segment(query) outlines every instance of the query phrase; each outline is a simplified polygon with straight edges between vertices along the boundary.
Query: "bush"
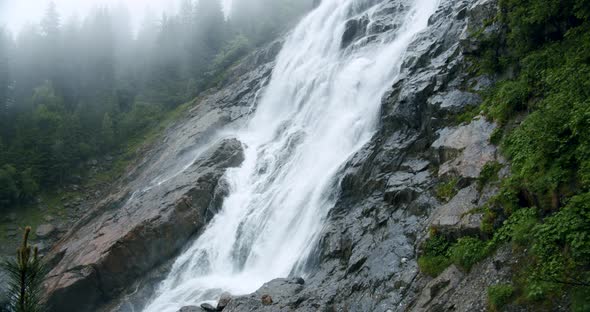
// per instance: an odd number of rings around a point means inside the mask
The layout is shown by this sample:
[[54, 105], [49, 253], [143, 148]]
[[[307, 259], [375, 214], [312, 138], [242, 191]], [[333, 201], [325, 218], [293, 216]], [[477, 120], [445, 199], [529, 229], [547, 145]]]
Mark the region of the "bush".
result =
[[491, 311], [498, 311], [502, 309], [505, 305], [509, 303], [514, 293], [514, 287], [509, 284], [499, 284], [501, 285], [496, 285], [488, 287], [487, 292], [488, 301]]
[[425, 241], [421, 247], [422, 251], [422, 255], [418, 259], [418, 263], [420, 271], [432, 277], [436, 277], [441, 273], [452, 263], [448, 256], [447, 257], [448, 250], [451, 244], [447, 239], [439, 235], [432, 233], [431, 237]]
[[454, 263], [466, 270], [470, 270], [472, 267], [474, 265], [483, 259], [487, 257], [488, 253], [487, 243], [476, 238], [470, 237], [463, 237], [458, 240], [449, 250], [449, 256], [453, 263]]
[[[515, 276], [521, 277], [515, 285], [526, 300], [550, 302], [552, 298], [564, 296], [564, 292], [569, 292], [572, 299], [572, 310], [584, 311], [587, 307], [590, 275], [590, 92], [590, 17], [590, 0], [501, 0], [498, 21], [506, 36], [497, 37], [497, 42], [487, 42], [480, 54], [480, 68], [486, 68], [494, 74], [510, 78], [497, 84], [486, 96], [483, 106], [484, 112], [502, 126], [494, 134], [492, 141], [501, 144], [502, 151], [511, 163], [512, 176], [501, 182], [500, 193], [489, 203], [483, 228], [489, 233], [495, 232], [491, 246], [509, 241], [522, 248], [522, 261]], [[472, 265], [487, 248], [475, 239], [461, 240], [448, 250], [451, 259], [466, 266]], [[488, 290], [490, 304], [499, 308], [514, 291], [502, 286]], [[494, 168], [486, 168], [477, 184], [482, 187], [493, 174]]]
[[446, 256], [420, 256], [418, 259], [418, 264], [420, 271], [432, 277], [435, 277], [439, 275], [452, 263], [450, 259]]
[[485, 164], [477, 180], [477, 186], [479, 191], [481, 191], [485, 185], [491, 182], [494, 182], [498, 180], [498, 174], [502, 167], [502, 165], [495, 161], [493, 161]]
[[455, 196], [457, 192], [456, 187], [457, 187], [458, 179], [454, 178], [446, 182], [438, 184], [436, 188], [436, 195], [439, 200], [447, 202]]

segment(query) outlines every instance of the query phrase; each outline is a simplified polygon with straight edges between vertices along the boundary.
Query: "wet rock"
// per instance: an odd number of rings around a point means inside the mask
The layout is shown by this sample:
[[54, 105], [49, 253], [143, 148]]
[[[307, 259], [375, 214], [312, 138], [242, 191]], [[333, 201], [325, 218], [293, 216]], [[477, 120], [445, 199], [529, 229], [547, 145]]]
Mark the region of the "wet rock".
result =
[[345, 25], [345, 30], [342, 37], [342, 44], [340, 44], [344, 47], [348, 45], [356, 35], [359, 27], [359, 23], [357, 19], [352, 19], [348, 21], [347, 21]]
[[346, 22], [344, 32], [342, 36], [341, 47], [344, 48], [348, 46], [354, 39], [359, 38], [359, 36], [365, 33], [367, 25], [369, 24], [369, 19], [365, 16], [359, 18], [351, 19]]
[[266, 311], [280, 310], [283, 308], [288, 308], [293, 309], [301, 301], [305, 298], [299, 296], [304, 287], [302, 283], [303, 279], [299, 278], [283, 278], [273, 280], [265, 284], [253, 294], [235, 297], [230, 302], [223, 311], [228, 312]]
[[430, 104], [436, 106], [441, 111], [445, 113], [455, 114], [459, 113], [467, 108], [474, 107], [480, 104], [482, 100], [480, 96], [473, 93], [456, 90], [451, 91], [446, 93], [436, 94], [429, 100]]
[[178, 312], [201, 312], [206, 311], [201, 308], [196, 306], [184, 306], [186, 307], [182, 307]]
[[232, 298], [231, 294], [226, 292], [225, 292], [221, 294], [221, 295], [217, 305], [217, 310], [220, 311], [221, 311], [231, 302]]
[[444, 235], [452, 237], [460, 237], [475, 234], [479, 234], [481, 223], [484, 216], [480, 213], [474, 213], [478, 203], [479, 195], [475, 185], [472, 185], [459, 191], [457, 195], [450, 200], [449, 202], [438, 208], [433, 213], [431, 226]]
[[42, 239], [46, 238], [50, 236], [54, 233], [56, 229], [54, 225], [50, 224], [43, 224], [39, 226], [38, 226], [35, 232], [35, 233], [37, 237]]
[[304, 285], [305, 284], [305, 280], [301, 277], [294, 277], [290, 279], [290, 282], [293, 283], [301, 285]]
[[496, 124], [488, 122], [482, 117], [474, 120], [470, 124], [457, 127], [445, 128], [438, 132], [439, 138], [432, 144], [432, 148], [436, 151], [438, 157], [443, 164], [440, 167], [438, 173], [441, 176], [449, 174], [456, 175], [467, 178], [477, 178], [485, 164], [496, 159], [497, 148], [488, 142], [492, 133], [496, 128]]
[[217, 309], [210, 304], [208, 303], [204, 303], [200, 306], [204, 311], [213, 312], [217, 311]]
[[425, 311], [423, 312], [432, 311], [445, 311], [440, 308], [446, 303], [447, 295], [460, 283], [464, 276], [464, 274], [454, 265], [452, 265], [444, 271], [436, 278], [427, 284], [415, 304], [411, 311]]
[[214, 144], [189, 166], [184, 173], [159, 186], [159, 192], [138, 192], [133, 195], [127, 188], [108, 197], [81, 219], [52, 252], [48, 256], [49, 262], [56, 263], [46, 282], [50, 302], [56, 311], [90, 311], [96, 309], [96, 305], [108, 298], [115, 298], [123, 288], [162, 261], [175, 255], [193, 234], [201, 229], [211, 217], [207, 213], [216, 186], [227, 168], [238, 166], [244, 158], [240, 143], [236, 140], [228, 139]]
[[[489, 286], [500, 284], [511, 283], [513, 273], [512, 269], [519, 261], [523, 261], [523, 255], [512, 249], [509, 244], [500, 247], [492, 256], [475, 265], [469, 272], [460, 271], [453, 265], [445, 270], [440, 276], [423, 284], [424, 279], [418, 278], [415, 285], [418, 293], [417, 299], [405, 311], [415, 312], [438, 311], [456, 311], [460, 312], [487, 311], [487, 290]], [[552, 311], [567, 311], [567, 309], [553, 307]], [[505, 311], [526, 311], [521, 308], [509, 309]]]

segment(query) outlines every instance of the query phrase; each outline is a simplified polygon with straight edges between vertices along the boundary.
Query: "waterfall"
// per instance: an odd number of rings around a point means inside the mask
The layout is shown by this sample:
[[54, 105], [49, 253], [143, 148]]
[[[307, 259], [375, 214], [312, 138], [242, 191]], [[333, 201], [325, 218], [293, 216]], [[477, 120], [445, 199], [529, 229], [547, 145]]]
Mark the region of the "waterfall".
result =
[[288, 37], [279, 55], [270, 81], [248, 123], [234, 134], [244, 145], [245, 159], [241, 167], [229, 170], [225, 175], [231, 190], [221, 209], [204, 231], [175, 262], [168, 276], [159, 286], [156, 294], [145, 310], [151, 312], [176, 312], [181, 307], [216, 299], [223, 290], [236, 295], [250, 293], [269, 280], [294, 274], [303, 275], [307, 272], [295, 272], [313, 249], [324, 222], [338, 195], [343, 168], [350, 157], [368, 142], [378, 127], [381, 99], [398, 75], [405, 52], [415, 35], [427, 27], [428, 19], [437, 7], [437, 0], [401, 0], [400, 10], [393, 14], [403, 14], [402, 23], [388, 33], [352, 43], [344, 49], [342, 42], [346, 21], [353, 17], [368, 16], [369, 26], [375, 13], [388, 0], [323, 0], [317, 8], [304, 18]]

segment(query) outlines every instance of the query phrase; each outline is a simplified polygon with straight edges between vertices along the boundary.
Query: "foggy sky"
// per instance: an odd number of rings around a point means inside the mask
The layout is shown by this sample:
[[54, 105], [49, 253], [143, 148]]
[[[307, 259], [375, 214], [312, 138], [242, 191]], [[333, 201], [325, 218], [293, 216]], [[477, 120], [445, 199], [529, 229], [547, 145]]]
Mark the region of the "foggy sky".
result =
[[[61, 16], [62, 23], [73, 16], [82, 17], [86, 16], [89, 10], [98, 6], [104, 6], [115, 7], [122, 4], [128, 8], [132, 14], [132, 25], [137, 26], [148, 11], [157, 14], [164, 12], [176, 12], [179, 5], [180, 0], [52, 0], [56, 5]], [[0, 0], [0, 26], [6, 26], [14, 33], [18, 32], [22, 26], [28, 23], [35, 23], [39, 22], [45, 11], [50, 0]], [[232, 0], [219, 0], [223, 2], [224, 8], [230, 4]]]

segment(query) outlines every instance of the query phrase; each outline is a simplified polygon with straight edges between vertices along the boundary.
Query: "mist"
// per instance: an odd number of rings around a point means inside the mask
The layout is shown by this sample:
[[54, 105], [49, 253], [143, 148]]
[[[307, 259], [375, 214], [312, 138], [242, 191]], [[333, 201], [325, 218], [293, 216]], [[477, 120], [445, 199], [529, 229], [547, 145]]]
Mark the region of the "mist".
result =
[[[53, 0], [61, 17], [65, 21], [74, 17], [79, 18], [84, 16], [90, 11], [98, 7], [107, 7], [111, 8], [122, 7], [127, 8], [131, 14], [130, 16], [133, 29], [136, 30], [143, 19], [148, 15], [159, 15], [163, 13], [171, 14], [175, 12], [179, 9], [181, 1], [167, 0], [58, 0]], [[0, 0], [0, 26], [4, 26], [14, 33], [18, 33], [22, 28], [25, 25], [34, 23], [41, 19], [47, 7], [52, 0]], [[227, 14], [229, 13], [232, 0], [221, 0], [223, 11]]]
[[141, 142], [147, 134], [207, 90], [223, 86], [232, 67], [249, 54], [282, 36], [307, 12], [312, 9], [312, 0], [93, 0], [0, 0], [0, 210], [29, 204], [42, 192], [51, 192], [65, 185], [92, 180], [97, 172], [88, 171], [84, 164], [100, 157], [124, 157], [131, 142]]

